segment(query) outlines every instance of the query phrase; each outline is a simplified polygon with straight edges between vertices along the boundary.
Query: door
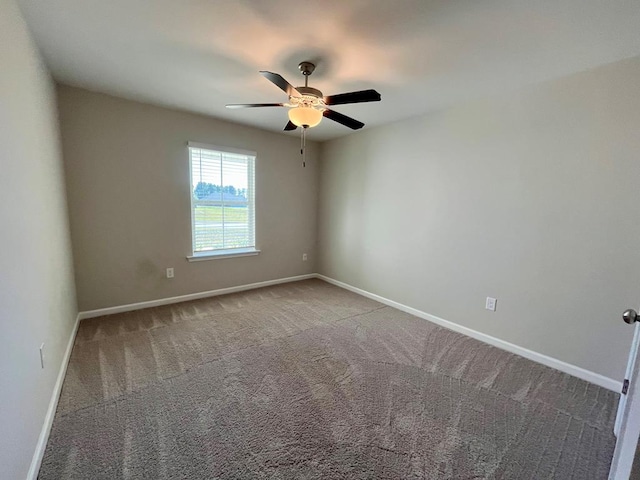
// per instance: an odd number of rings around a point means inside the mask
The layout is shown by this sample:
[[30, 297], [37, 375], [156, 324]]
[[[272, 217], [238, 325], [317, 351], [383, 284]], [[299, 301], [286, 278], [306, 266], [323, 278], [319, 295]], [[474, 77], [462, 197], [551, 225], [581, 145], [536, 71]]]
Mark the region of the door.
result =
[[615, 449], [608, 480], [628, 480], [630, 476], [637, 445], [640, 434], [640, 379], [638, 374], [640, 370], [640, 355], [638, 355], [640, 340], [640, 316], [633, 310], [628, 310], [623, 313], [624, 321], [633, 325], [634, 335], [628, 361], [626, 375], [614, 426], [614, 432], [617, 438]]

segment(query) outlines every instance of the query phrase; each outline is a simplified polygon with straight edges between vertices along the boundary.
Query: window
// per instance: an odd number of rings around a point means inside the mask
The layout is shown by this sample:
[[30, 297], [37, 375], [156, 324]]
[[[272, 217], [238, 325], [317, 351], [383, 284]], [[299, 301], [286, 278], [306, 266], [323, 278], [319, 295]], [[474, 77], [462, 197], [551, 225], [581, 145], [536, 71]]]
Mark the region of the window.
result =
[[255, 160], [255, 153], [226, 148], [210, 146], [188, 142], [189, 151], [191, 184], [192, 255], [189, 259], [194, 260], [223, 256], [250, 255], [260, 253], [255, 247], [255, 186], [254, 182]]

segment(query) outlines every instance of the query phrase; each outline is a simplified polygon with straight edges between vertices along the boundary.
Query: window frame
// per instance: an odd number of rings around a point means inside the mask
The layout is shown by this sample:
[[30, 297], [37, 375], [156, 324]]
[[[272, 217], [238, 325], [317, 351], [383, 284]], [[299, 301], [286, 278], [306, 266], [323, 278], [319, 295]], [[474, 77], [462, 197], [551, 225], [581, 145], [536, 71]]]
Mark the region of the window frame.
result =
[[[188, 141], [187, 144], [187, 159], [189, 166], [189, 187], [191, 227], [191, 255], [186, 256], [189, 262], [259, 255], [261, 251], [257, 247], [256, 217], [255, 200], [256, 193], [255, 176], [257, 153], [252, 151], [197, 142]], [[225, 248], [195, 252], [195, 216], [193, 190], [193, 166], [190, 151], [192, 148], [232, 154], [244, 155], [251, 158], [248, 166], [251, 177], [247, 188], [253, 190], [251, 196], [253, 215], [253, 225], [248, 225], [253, 234], [254, 247]]]

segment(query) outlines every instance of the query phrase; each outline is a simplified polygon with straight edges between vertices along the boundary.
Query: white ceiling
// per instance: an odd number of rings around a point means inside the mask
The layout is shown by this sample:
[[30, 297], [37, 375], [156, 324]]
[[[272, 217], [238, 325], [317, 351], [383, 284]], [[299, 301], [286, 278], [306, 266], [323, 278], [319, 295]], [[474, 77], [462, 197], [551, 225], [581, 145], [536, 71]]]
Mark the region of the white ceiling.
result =
[[[234, 110], [224, 108], [225, 103], [286, 102], [286, 94], [258, 74], [259, 69], [280, 73], [295, 86], [304, 83], [296, 65], [303, 60], [317, 60], [318, 66], [309, 83], [327, 95], [375, 87], [382, 95], [382, 102], [334, 107], [340, 112], [365, 122], [368, 127], [418, 115], [470, 98], [490, 94], [565, 75], [640, 54], [640, 0], [305, 0], [19, 0], [22, 10], [51, 71], [60, 82], [154, 104], [170, 106], [279, 132], [288, 120], [285, 108]], [[347, 128], [326, 119], [310, 133], [312, 139], [323, 140], [351, 133]]]

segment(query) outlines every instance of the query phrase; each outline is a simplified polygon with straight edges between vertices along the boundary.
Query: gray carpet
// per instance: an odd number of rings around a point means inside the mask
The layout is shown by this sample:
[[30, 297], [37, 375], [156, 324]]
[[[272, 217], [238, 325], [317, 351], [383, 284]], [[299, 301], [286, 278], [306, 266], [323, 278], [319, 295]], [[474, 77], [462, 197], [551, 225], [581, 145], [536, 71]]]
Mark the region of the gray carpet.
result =
[[39, 478], [46, 479], [473, 479], [606, 479], [615, 443], [612, 431], [617, 394], [500, 350], [318, 280], [309, 280], [219, 297], [83, 321], [79, 329]]

